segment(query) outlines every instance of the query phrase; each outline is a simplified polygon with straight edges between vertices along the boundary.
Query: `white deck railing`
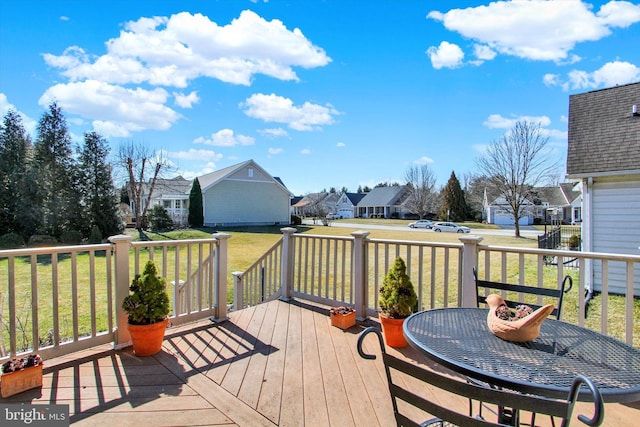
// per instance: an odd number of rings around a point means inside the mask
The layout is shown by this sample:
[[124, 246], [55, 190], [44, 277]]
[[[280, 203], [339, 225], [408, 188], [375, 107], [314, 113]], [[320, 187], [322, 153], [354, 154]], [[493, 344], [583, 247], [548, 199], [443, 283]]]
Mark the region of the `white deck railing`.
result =
[[[333, 306], [348, 305], [356, 309], [358, 319], [378, 315], [378, 292], [385, 275], [397, 256], [402, 256], [419, 298], [419, 310], [451, 306], [476, 306], [473, 268], [477, 268], [481, 277], [497, 281], [547, 287], [557, 287], [568, 273], [573, 279], [573, 289], [564, 297], [563, 320], [588, 327], [640, 348], [640, 305], [633, 295], [633, 282], [640, 282], [640, 256], [483, 245], [481, 237], [470, 235], [460, 237], [461, 243], [442, 243], [377, 239], [369, 238], [369, 232], [359, 231], [348, 237], [296, 234], [294, 228], [283, 228], [283, 238], [261, 260], [245, 272], [234, 272], [235, 288], [234, 308], [238, 309], [274, 298], [301, 298]], [[609, 264], [622, 262], [627, 292], [623, 294], [610, 294], [608, 283], [611, 276]], [[617, 317], [613, 328], [609, 321], [614, 312]], [[594, 283], [594, 277], [601, 277], [600, 283]], [[246, 297], [247, 291], [252, 295], [251, 300]], [[587, 272], [598, 271], [597, 276]]]
[[[457, 244], [370, 238], [367, 231], [353, 232], [350, 237], [298, 234], [294, 228], [283, 228], [283, 237], [245, 272], [233, 272], [235, 310], [275, 298], [301, 298], [333, 306], [348, 305], [355, 308], [359, 319], [378, 315], [378, 292], [385, 275], [397, 256], [402, 256], [419, 297], [419, 309], [475, 305], [475, 289], [472, 270], [475, 266], [483, 278], [505, 282], [554, 287], [569, 273], [573, 278], [574, 289], [565, 297], [563, 320], [586, 326], [640, 348], [640, 305], [633, 295], [634, 283], [640, 282], [640, 256], [493, 246], [481, 244], [481, 236], [463, 235]], [[172, 306], [171, 321], [174, 325], [208, 317], [220, 320], [226, 318], [227, 298], [228, 234], [217, 233], [211, 239], [150, 242], [132, 242], [130, 236], [113, 236], [109, 244], [0, 251], [0, 361], [27, 352], [37, 351], [46, 359], [107, 343], [120, 347], [129, 344], [125, 313], [119, 305], [128, 293], [131, 279], [142, 270], [147, 259], [153, 259], [168, 283]], [[622, 270], [626, 293], [615, 295], [609, 292], [614, 263], [616, 281]], [[598, 291], [594, 295], [586, 292], [591, 289]], [[603, 278], [595, 284], [593, 277]], [[587, 314], [587, 300], [591, 300]]]
[[131, 236], [113, 236], [110, 244], [40, 248], [0, 251], [0, 361], [28, 352], [37, 352], [46, 359], [109, 343], [117, 347], [128, 345], [130, 338], [126, 327], [127, 316], [120, 306], [128, 292], [131, 279], [142, 270], [147, 259], [153, 259], [162, 275], [167, 279], [172, 311], [170, 318], [173, 325], [208, 317], [222, 319], [226, 318], [227, 296], [227, 234], [218, 233], [209, 239], [193, 240], [133, 242]]

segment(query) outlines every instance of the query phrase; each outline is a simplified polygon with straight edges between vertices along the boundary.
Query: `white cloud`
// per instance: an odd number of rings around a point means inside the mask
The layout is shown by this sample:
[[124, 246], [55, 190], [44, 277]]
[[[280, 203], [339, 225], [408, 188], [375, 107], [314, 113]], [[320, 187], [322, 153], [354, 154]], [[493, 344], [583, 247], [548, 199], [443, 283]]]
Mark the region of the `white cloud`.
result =
[[203, 144], [217, 146], [232, 147], [238, 145], [253, 145], [255, 142], [255, 138], [238, 134], [239, 135], [235, 135], [233, 130], [229, 129], [222, 129], [215, 133], [208, 139], [204, 137], [198, 137], [193, 142], [197, 144]]
[[300, 154], [304, 155], [308, 155], [311, 154], [311, 150], [307, 148], [300, 150]]
[[335, 145], [340, 148], [346, 147], [346, 144], [343, 142], [339, 142]]
[[513, 128], [518, 121], [524, 121], [536, 124], [540, 124], [541, 127], [545, 127], [550, 125], [551, 121], [549, 117], [545, 116], [520, 116], [508, 118], [503, 116], [499, 114], [491, 114], [483, 124], [486, 127], [493, 129], [509, 129]]
[[435, 11], [428, 13], [427, 18], [442, 22], [447, 29], [487, 47], [498, 53], [533, 60], [574, 61], [578, 58], [569, 54], [576, 44], [601, 39], [609, 35], [613, 27], [626, 27], [640, 21], [640, 6], [628, 2], [612, 1], [604, 5], [595, 14], [588, 3], [574, 1], [495, 1], [485, 5], [460, 9], [452, 9], [445, 13]]
[[4, 119], [9, 110], [15, 111], [21, 118], [24, 129], [33, 139], [35, 136], [37, 121], [31, 118], [16, 108], [15, 105], [11, 104], [5, 94], [0, 92], [0, 120]]
[[426, 156], [423, 156], [413, 161], [415, 162], [412, 162], [416, 165], [425, 165], [434, 163], [434, 160]]
[[484, 61], [487, 60], [492, 60], [496, 57], [497, 53], [490, 47], [486, 45], [476, 44], [474, 46], [474, 55], [479, 59]]
[[148, 90], [140, 88], [130, 89], [94, 80], [89, 81], [58, 84], [47, 89], [38, 101], [40, 106], [47, 106], [55, 99], [67, 113], [80, 115], [93, 120], [93, 127], [106, 137], [115, 136], [129, 137], [132, 131], [139, 131], [144, 129], [165, 130], [170, 128], [181, 116], [175, 111], [165, 105], [169, 94], [163, 89], [159, 88]]
[[568, 81], [564, 86], [565, 90], [569, 88], [574, 89], [589, 89], [601, 87], [609, 87], [640, 81], [640, 67], [630, 63], [616, 60], [605, 64], [599, 69], [591, 73], [585, 71], [575, 70], [571, 71], [568, 75]]
[[340, 113], [330, 105], [324, 106], [307, 102], [300, 106], [294, 106], [291, 99], [278, 96], [274, 94], [267, 95], [263, 94], [254, 94], [239, 106], [243, 108], [246, 115], [250, 117], [260, 119], [266, 122], [285, 123], [292, 129], [300, 131], [309, 131], [321, 129], [321, 126], [334, 124], [334, 116]]
[[461, 66], [464, 58], [464, 54], [460, 47], [445, 41], [442, 41], [438, 47], [430, 46], [426, 52], [430, 59], [433, 67], [436, 69], [447, 68], [455, 68]]
[[171, 152], [167, 152], [166, 155], [170, 158], [182, 160], [195, 161], [208, 161], [206, 162], [218, 161], [223, 158], [222, 154], [216, 152], [211, 150], [204, 150], [190, 149], [186, 151]]
[[560, 75], [548, 73], [543, 76], [543, 83], [547, 86], [555, 86], [559, 84], [560, 79]]
[[193, 104], [197, 104], [200, 100], [198, 96], [196, 91], [192, 91], [192, 92], [186, 95], [178, 92], [172, 92], [175, 99], [175, 104], [180, 107], [185, 108], [192, 108]]
[[209, 77], [233, 84], [250, 85], [254, 75], [263, 74], [281, 80], [299, 80], [292, 67], [312, 68], [327, 65], [331, 60], [322, 49], [312, 44], [298, 28], [288, 29], [282, 21], [275, 19], [268, 21], [248, 9], [228, 24], [221, 26], [204, 15], [183, 12], [167, 17], [142, 18], [126, 23], [119, 37], [106, 41], [107, 53], [94, 59], [77, 47], [68, 48], [62, 55], [44, 54], [46, 63], [62, 70], [62, 74], [72, 80], [96, 79], [115, 84], [144, 83], [185, 88], [189, 81], [199, 77]]
[[258, 130], [258, 134], [259, 133], [263, 136], [268, 138], [273, 139], [280, 137], [285, 137], [289, 136], [288, 132], [285, 130], [281, 128], [270, 128], [268, 129], [264, 129]]
[[276, 155], [281, 154], [284, 150], [281, 148], [269, 148], [268, 151], [269, 157], [273, 156], [271, 155]]
[[610, 87], [640, 81], [640, 67], [625, 61], [616, 60], [605, 64], [600, 68], [592, 72], [574, 69], [568, 73], [564, 79], [558, 74], [546, 74], [543, 78], [543, 82], [548, 86], [560, 86], [566, 91], [571, 90], [593, 89], [601, 87]]

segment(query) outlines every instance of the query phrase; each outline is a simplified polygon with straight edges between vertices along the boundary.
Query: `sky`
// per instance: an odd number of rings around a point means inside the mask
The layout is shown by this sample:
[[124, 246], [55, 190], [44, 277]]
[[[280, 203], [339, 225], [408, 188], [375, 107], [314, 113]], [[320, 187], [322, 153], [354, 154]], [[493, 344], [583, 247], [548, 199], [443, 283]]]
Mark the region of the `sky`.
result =
[[640, 1], [550, 1], [288, 0], [184, 0], [0, 1], [0, 115], [12, 109], [19, 113], [29, 134], [35, 141], [37, 123], [54, 100], [61, 107], [75, 146], [82, 143], [85, 132], [98, 131], [108, 142], [113, 156], [123, 144], [141, 144], [161, 155], [172, 164], [171, 174], [189, 179], [252, 159], [274, 177], [279, 177], [295, 196], [343, 186], [350, 191], [384, 182], [404, 182], [407, 169], [427, 163], [442, 186], [453, 172], [464, 185], [464, 177], [478, 171], [475, 160], [518, 121], [535, 122], [549, 140], [546, 156], [559, 164], [557, 178], [564, 179], [567, 143], [567, 115], [570, 95], [640, 81]]

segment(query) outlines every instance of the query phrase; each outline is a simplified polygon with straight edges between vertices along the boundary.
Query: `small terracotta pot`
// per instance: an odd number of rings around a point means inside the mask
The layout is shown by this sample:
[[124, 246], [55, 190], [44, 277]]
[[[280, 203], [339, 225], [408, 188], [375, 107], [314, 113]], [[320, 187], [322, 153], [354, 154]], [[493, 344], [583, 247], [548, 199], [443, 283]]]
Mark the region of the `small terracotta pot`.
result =
[[381, 313], [380, 312], [379, 318], [381, 323], [383, 335], [387, 346], [398, 348], [402, 348], [408, 345], [403, 333], [403, 324], [405, 319], [396, 319], [390, 318]]
[[161, 349], [165, 332], [168, 322], [168, 318], [163, 321], [148, 325], [136, 325], [128, 324], [128, 328], [133, 344], [134, 353], [138, 356], [149, 356], [158, 353]]

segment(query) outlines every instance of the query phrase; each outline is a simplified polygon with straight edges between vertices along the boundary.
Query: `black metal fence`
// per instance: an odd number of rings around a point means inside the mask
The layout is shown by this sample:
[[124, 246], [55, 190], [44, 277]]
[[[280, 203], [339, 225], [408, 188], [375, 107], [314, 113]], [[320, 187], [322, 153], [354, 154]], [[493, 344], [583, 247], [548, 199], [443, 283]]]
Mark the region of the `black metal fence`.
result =
[[560, 247], [565, 247], [570, 249], [581, 250], [581, 227], [579, 226], [561, 225], [548, 230], [545, 234], [538, 236], [538, 248], [545, 249], [556, 249]]

